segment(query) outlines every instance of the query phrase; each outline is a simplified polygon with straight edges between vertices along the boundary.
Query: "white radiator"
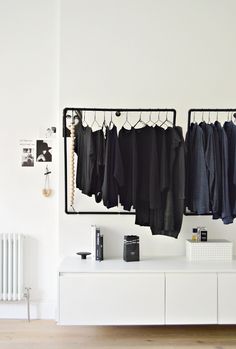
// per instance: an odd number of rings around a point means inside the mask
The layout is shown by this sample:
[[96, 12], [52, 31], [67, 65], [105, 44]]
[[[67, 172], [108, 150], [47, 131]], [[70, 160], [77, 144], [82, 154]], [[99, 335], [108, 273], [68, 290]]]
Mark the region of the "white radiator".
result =
[[23, 234], [0, 234], [0, 301], [17, 301], [23, 299]]

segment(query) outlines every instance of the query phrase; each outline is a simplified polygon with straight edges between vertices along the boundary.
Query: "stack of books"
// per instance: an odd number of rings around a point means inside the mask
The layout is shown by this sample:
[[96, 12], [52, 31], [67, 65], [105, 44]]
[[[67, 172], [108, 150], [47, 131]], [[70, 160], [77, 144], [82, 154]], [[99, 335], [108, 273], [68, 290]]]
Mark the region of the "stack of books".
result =
[[103, 235], [101, 235], [100, 228], [93, 225], [91, 226], [92, 244], [92, 258], [93, 260], [102, 261], [103, 259]]

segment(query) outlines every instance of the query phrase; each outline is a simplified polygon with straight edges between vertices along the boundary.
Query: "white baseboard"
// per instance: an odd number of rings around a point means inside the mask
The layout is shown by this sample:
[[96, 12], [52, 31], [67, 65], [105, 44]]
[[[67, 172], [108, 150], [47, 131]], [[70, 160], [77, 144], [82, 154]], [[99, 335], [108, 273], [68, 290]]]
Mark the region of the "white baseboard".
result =
[[[21, 301], [19, 302], [0, 302], [0, 319], [26, 319], [27, 321], [27, 305], [25, 301]], [[56, 302], [31, 301], [30, 304], [30, 318], [33, 319], [56, 319]]]

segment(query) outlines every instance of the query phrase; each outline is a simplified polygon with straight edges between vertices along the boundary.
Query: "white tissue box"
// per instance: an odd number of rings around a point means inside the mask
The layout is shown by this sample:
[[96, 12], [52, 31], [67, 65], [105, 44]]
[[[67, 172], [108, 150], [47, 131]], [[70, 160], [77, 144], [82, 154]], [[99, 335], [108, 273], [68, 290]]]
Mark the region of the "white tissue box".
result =
[[205, 242], [198, 241], [186, 240], [186, 256], [188, 260], [196, 261], [211, 260], [216, 260], [225, 261], [232, 260], [233, 252], [233, 244], [231, 241], [225, 240], [224, 239], [220, 240], [215, 239], [213, 240], [209, 240]]

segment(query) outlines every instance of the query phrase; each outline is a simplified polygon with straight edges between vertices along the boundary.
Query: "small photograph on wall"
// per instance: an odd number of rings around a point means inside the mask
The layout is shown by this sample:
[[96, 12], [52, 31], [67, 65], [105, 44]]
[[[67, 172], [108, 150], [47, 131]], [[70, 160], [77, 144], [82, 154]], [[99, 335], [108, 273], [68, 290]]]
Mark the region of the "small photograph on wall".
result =
[[48, 127], [46, 130], [46, 132], [45, 137], [48, 138], [55, 138], [56, 134], [56, 127], [54, 126], [50, 126], [52, 127]]
[[23, 148], [22, 151], [22, 167], [33, 167], [34, 165], [34, 148]]
[[52, 152], [51, 154], [52, 148], [51, 144], [52, 145], [51, 141], [47, 140], [37, 140], [36, 143], [36, 161], [39, 162], [52, 162]]
[[32, 140], [20, 140], [20, 144], [21, 152], [20, 154], [21, 164], [22, 167], [34, 167], [35, 159], [35, 142]]

